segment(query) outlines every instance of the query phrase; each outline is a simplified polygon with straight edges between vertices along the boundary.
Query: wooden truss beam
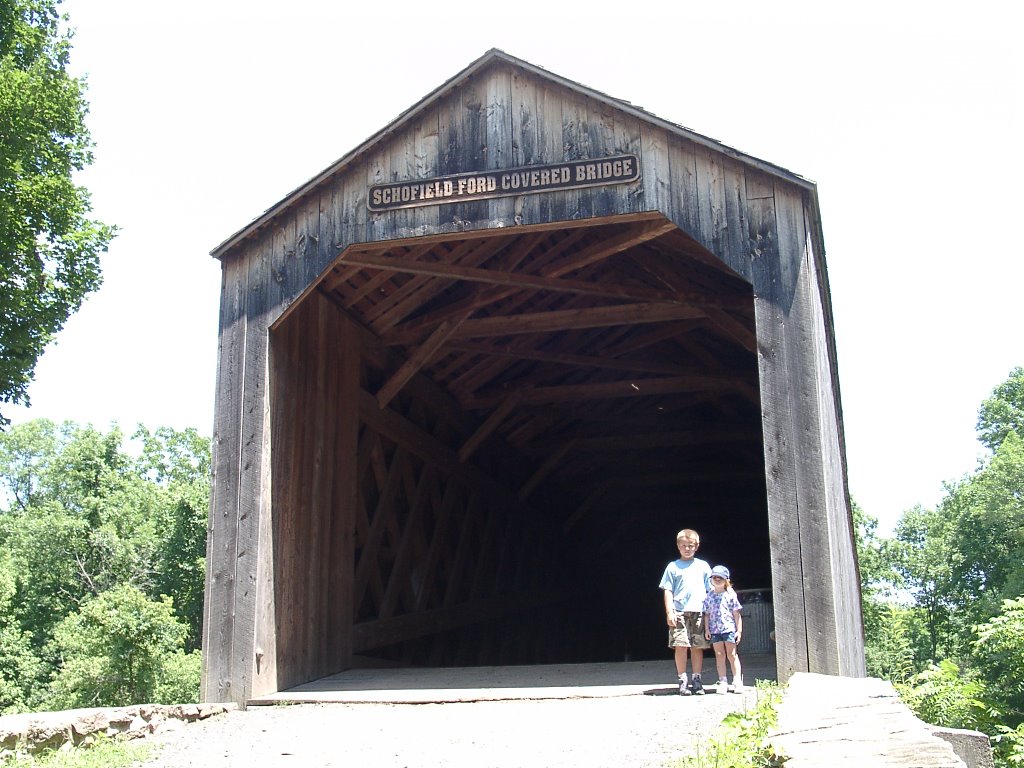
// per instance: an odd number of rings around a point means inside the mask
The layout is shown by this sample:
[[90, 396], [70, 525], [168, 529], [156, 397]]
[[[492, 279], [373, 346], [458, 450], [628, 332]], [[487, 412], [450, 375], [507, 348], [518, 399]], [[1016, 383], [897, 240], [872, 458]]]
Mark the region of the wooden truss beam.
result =
[[448, 351], [466, 352], [488, 356], [506, 357], [517, 360], [527, 360], [578, 367], [584, 367], [641, 373], [650, 373], [672, 375], [680, 375], [692, 372], [692, 368], [669, 362], [650, 360], [605, 357], [570, 353], [566, 352], [538, 350], [531, 347], [515, 347], [507, 344], [497, 345], [471, 341], [454, 341], [445, 346]]
[[672, 222], [663, 220], [632, 229], [618, 236], [614, 236], [582, 249], [543, 271], [545, 276], [556, 277], [580, 270], [589, 265], [647, 242], [676, 229]]
[[459, 451], [459, 458], [462, 462], [466, 462], [483, 442], [494, 433], [505, 419], [520, 402], [518, 395], [512, 395], [499, 405], [488, 417], [480, 427], [463, 445]]
[[623, 381], [527, 388], [520, 390], [512, 389], [493, 395], [483, 395], [467, 399], [463, 404], [468, 409], [486, 409], [495, 407], [512, 393], [518, 393], [522, 404], [532, 405], [589, 400], [596, 400], [676, 394], [729, 386], [729, 380], [723, 381], [718, 377], [686, 375], [672, 377], [648, 378]]
[[[468, 321], [451, 336], [457, 339], [514, 335], [528, 333], [546, 333], [577, 329], [666, 322], [704, 317], [704, 313], [692, 307], [653, 303], [631, 304], [562, 310], [483, 318]], [[397, 330], [394, 334], [386, 334], [382, 340], [389, 346], [415, 344], [420, 338], [418, 333], [412, 336]]]
[[439, 262], [425, 262], [417, 259], [367, 254], [351, 254], [344, 257], [343, 263], [369, 268], [455, 280], [460, 280], [521, 289], [549, 291], [592, 296], [603, 298], [637, 301], [663, 302], [713, 308], [743, 306], [750, 302], [741, 297], [713, 296], [698, 291], [682, 290], [669, 291], [637, 286], [607, 285], [595, 282], [537, 275]]
[[378, 392], [377, 399], [380, 407], [384, 408], [410, 379], [424, 366], [428, 364], [437, 352], [468, 318], [468, 312], [462, 317], [447, 321], [438, 326], [427, 340], [414, 351]]

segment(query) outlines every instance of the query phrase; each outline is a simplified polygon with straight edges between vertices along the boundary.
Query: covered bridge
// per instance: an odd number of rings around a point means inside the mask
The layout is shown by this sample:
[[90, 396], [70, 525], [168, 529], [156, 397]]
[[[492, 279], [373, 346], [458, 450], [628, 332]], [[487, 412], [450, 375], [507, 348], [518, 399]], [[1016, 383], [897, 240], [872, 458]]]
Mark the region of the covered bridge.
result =
[[703, 558], [729, 565], [739, 588], [761, 588], [774, 611], [779, 679], [800, 671], [863, 675], [858, 576], [851, 528], [830, 302], [815, 185], [800, 177], [499, 51], [492, 50], [214, 250], [223, 272], [204, 640], [203, 700], [240, 702], [360, 665], [467, 666], [667, 658], [658, 581], [680, 527], [701, 532]]

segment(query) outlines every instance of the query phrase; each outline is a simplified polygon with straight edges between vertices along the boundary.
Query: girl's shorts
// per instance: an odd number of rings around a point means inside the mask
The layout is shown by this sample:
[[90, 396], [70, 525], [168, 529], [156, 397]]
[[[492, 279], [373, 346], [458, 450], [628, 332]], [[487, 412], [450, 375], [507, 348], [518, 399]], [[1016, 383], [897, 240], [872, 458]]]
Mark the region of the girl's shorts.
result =
[[720, 633], [711, 633], [711, 643], [715, 643], [726, 642], [735, 644], [736, 640], [736, 633], [733, 631], [730, 632]]

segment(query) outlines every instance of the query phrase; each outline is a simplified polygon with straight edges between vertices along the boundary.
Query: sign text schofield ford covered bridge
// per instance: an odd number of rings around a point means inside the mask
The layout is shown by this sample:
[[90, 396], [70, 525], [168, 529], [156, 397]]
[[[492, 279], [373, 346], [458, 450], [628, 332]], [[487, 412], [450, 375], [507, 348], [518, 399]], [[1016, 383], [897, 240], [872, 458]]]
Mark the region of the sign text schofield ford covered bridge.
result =
[[395, 664], [438, 666], [667, 658], [657, 581], [682, 526], [701, 531], [704, 558], [729, 565], [739, 588], [761, 589], [775, 618], [778, 678], [800, 671], [863, 675], [859, 593], [848, 498], [831, 312], [815, 186], [790, 173], [498, 51], [491, 51], [213, 251], [224, 267], [205, 620], [203, 699], [242, 702], [355, 666]]

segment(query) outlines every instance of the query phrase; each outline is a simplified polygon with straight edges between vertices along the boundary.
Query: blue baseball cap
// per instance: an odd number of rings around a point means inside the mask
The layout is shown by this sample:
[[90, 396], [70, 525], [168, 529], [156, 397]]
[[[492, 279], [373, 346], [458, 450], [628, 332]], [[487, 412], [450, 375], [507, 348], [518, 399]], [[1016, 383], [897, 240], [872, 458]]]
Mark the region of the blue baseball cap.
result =
[[728, 568], [722, 565], [718, 565], [711, 569], [711, 577], [718, 576], [728, 580], [730, 579], [730, 572]]

